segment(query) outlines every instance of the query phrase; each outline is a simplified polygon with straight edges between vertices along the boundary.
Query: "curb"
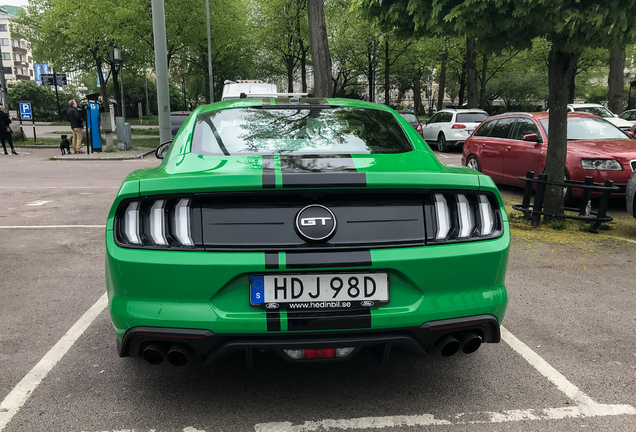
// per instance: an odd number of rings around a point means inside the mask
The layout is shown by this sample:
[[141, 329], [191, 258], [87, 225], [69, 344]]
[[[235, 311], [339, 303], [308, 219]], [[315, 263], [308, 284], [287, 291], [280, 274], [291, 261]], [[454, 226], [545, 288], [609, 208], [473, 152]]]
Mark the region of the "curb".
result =
[[[90, 154], [84, 154], [81, 156], [72, 154], [70, 155], [57, 155], [52, 157], [53, 160], [81, 161], [96, 160], [122, 160], [141, 159], [156, 151], [156, 148], [142, 148], [144, 149], [141, 153], [129, 154], [128, 155], [123, 152], [116, 151], [111, 153], [94, 152]], [[59, 146], [53, 145], [13, 145], [17, 149], [59, 149]]]

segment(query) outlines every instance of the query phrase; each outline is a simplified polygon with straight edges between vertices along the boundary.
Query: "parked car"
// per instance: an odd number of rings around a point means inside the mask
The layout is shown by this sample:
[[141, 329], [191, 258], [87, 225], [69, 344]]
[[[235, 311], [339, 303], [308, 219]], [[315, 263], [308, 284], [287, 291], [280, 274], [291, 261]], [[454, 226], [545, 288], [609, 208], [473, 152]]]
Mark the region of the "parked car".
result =
[[488, 114], [485, 111], [477, 109], [443, 109], [438, 112], [429, 119], [423, 127], [422, 132], [423, 137], [429, 145], [436, 144], [438, 151], [444, 152], [453, 147], [461, 147], [464, 142], [481, 122], [488, 118]]
[[[516, 179], [529, 171], [533, 171], [538, 174], [544, 172], [548, 142], [549, 115], [546, 111], [537, 113], [510, 113], [492, 117], [480, 125], [478, 129], [465, 142], [461, 164], [489, 175], [496, 183], [516, 186], [524, 186], [524, 182]], [[565, 177], [572, 180], [583, 181], [586, 176], [592, 176], [597, 183], [612, 180], [620, 189], [619, 195], [624, 195], [628, 179], [636, 168], [636, 143], [624, 132], [605, 120], [587, 113], [568, 113], [567, 124], [567, 153]], [[581, 189], [574, 189], [569, 192], [574, 197], [580, 197]]]
[[619, 118], [618, 116], [602, 105], [598, 104], [568, 104], [568, 111], [573, 112], [584, 112], [592, 114], [600, 117], [608, 121], [623, 130], [628, 130], [632, 125], [632, 123], [622, 118]]
[[179, 367], [198, 360], [206, 364], [229, 352], [244, 351], [249, 362], [262, 350], [273, 350], [289, 361], [346, 360], [362, 349], [375, 348], [386, 358], [392, 346], [407, 346], [421, 353], [436, 353], [445, 356], [476, 351], [483, 342], [498, 342], [507, 302], [505, 279], [510, 240], [508, 221], [499, 192], [490, 178], [463, 167], [448, 167], [441, 163], [403, 118], [387, 106], [346, 99], [293, 99], [245, 99], [201, 106], [194, 111], [172, 143], [159, 146], [156, 155], [164, 160], [157, 168], [137, 170], [126, 177], [111, 207], [106, 228], [106, 282], [111, 316], [120, 356], [140, 356], [152, 365], [166, 361]]
[[422, 124], [419, 120], [414, 112], [402, 111], [398, 111], [398, 112], [421, 136], [422, 132]]
[[237, 99], [241, 98], [241, 94], [245, 94], [245, 98], [261, 98], [270, 95], [275, 95], [279, 92], [276, 84], [266, 83], [256, 80], [246, 80], [235, 82], [236, 81], [225, 80], [222, 95], [222, 101]]
[[619, 119], [620, 118], [627, 121], [631, 123], [631, 125], [636, 125], [636, 109], [633, 109], [625, 111], [619, 115]]
[[636, 172], [634, 172], [628, 182], [626, 189], [626, 206], [628, 211], [632, 216], [636, 218]]
[[176, 111], [170, 113], [171, 133], [173, 140], [181, 127], [191, 113], [191, 111]]

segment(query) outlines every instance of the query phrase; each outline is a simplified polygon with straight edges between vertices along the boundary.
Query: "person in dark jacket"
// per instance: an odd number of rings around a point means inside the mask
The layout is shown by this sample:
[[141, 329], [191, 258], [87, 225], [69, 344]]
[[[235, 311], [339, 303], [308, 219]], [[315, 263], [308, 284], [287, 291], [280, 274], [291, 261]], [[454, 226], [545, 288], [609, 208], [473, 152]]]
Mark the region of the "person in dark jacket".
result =
[[5, 111], [4, 106], [0, 106], [0, 141], [4, 150], [4, 154], [6, 155], [10, 154], [7, 151], [5, 143], [8, 140], [9, 145], [11, 149], [11, 153], [14, 155], [18, 155], [13, 146], [12, 136], [12, 132], [10, 126], [11, 120], [9, 116]]
[[81, 112], [77, 109], [77, 105], [76, 101], [72, 99], [69, 102], [70, 109], [67, 112], [67, 118], [71, 125], [73, 133], [72, 143], [73, 145], [74, 153], [85, 153], [81, 149], [82, 138], [83, 134], [83, 120]]

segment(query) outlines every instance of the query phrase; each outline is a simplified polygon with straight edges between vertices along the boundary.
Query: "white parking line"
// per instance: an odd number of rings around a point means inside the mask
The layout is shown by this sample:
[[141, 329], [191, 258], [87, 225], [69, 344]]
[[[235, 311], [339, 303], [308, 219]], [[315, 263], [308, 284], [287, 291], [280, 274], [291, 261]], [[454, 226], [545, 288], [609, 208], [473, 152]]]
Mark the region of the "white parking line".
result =
[[0, 186], [0, 189], [119, 189], [119, 186], [110, 186], [112, 187], [104, 186], [84, 186], [86, 187], [78, 186]]
[[514, 410], [494, 412], [460, 413], [451, 416], [447, 419], [440, 419], [431, 414], [426, 414], [411, 416], [399, 416], [369, 417], [349, 419], [327, 419], [319, 421], [308, 421], [295, 425], [290, 422], [275, 422], [256, 424], [253, 429], [257, 432], [306, 432], [328, 430], [343, 430], [408, 426], [424, 426], [457, 425], [511, 422], [533, 420], [555, 420], [567, 418], [578, 418], [604, 416], [629, 415], [636, 415], [636, 408], [630, 405], [608, 405], [596, 403], [542, 358], [502, 326], [501, 330], [502, 340], [552, 383], [569, 398], [579, 405], [574, 406], [540, 409]]
[[38, 201], [33, 201], [26, 204], [28, 206], [41, 206], [48, 203], [53, 202], [49, 200], [36, 200]]
[[0, 432], [2, 431], [13, 417], [24, 404], [46, 376], [60, 360], [69, 350], [77, 340], [97, 317], [107, 307], [107, 296], [105, 292], [97, 301], [68, 331], [12, 390], [5, 398], [0, 405]]
[[42, 226], [0, 226], [0, 229], [48, 229], [69, 228], [97, 228], [104, 229], [106, 225], [46, 225]]

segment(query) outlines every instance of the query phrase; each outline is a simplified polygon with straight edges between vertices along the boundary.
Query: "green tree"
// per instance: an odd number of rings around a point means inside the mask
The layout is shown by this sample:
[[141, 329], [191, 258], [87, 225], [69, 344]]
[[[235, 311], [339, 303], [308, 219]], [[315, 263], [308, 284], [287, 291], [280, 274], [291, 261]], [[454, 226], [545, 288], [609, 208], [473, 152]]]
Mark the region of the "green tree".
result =
[[24, 82], [19, 82], [12, 87], [8, 89], [8, 101], [11, 106], [16, 107], [20, 101], [29, 101], [32, 105], [33, 116], [36, 121], [48, 121], [57, 120], [56, 98], [54, 93], [47, 87], [39, 86], [33, 81], [26, 81]]
[[[551, 43], [551, 49], [548, 57], [550, 118], [549, 143], [545, 171], [551, 181], [561, 181], [564, 175], [567, 150], [567, 105], [572, 78], [579, 57], [586, 47], [595, 47], [610, 50], [633, 43], [636, 38], [636, 27], [630, 24], [630, 18], [636, 14], [636, 3], [632, 0], [588, 0], [584, 2], [567, 0], [540, 1], [536, 0], [474, 0], [470, 1], [450, 0], [421, 1], [414, 8], [411, 0], [358, 0], [357, 4], [371, 16], [377, 17], [385, 27], [396, 28], [419, 35], [431, 32], [438, 34], [444, 32], [476, 38], [484, 49], [494, 52], [507, 48], [521, 49], [528, 48], [535, 37], [543, 36]], [[564, 199], [561, 188], [551, 187], [547, 191], [545, 208], [548, 213], [559, 214], [563, 212]]]

